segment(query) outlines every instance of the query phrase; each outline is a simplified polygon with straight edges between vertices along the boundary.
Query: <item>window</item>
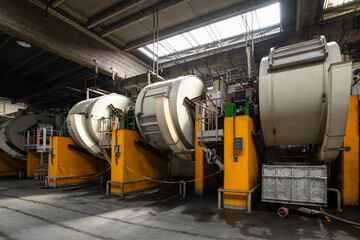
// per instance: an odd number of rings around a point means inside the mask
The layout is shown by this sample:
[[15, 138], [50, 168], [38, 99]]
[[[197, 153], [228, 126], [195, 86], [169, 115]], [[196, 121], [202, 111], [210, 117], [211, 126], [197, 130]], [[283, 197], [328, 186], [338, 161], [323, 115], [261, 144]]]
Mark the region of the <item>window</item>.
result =
[[345, 4], [351, 3], [355, 1], [356, 0], [325, 0], [324, 3], [324, 9], [326, 9], [334, 7], [339, 7]]
[[155, 58], [159, 55], [159, 63], [178, 60], [185, 57], [200, 53], [207, 53], [210, 51], [220, 51], [225, 47], [234, 45], [241, 42], [245, 42], [247, 38], [253, 34], [255, 38], [260, 38], [280, 31], [280, 3], [276, 3], [247, 13], [242, 14], [204, 26], [198, 28], [178, 35], [161, 40], [158, 44], [149, 44], [138, 49], [152, 59], [155, 52]]
[[358, 12], [358, 3], [360, 2], [353, 0], [325, 0], [322, 15], [320, 21], [325, 21], [337, 18], [345, 17], [346, 15], [350, 16], [348, 15], [354, 14], [357, 10]]

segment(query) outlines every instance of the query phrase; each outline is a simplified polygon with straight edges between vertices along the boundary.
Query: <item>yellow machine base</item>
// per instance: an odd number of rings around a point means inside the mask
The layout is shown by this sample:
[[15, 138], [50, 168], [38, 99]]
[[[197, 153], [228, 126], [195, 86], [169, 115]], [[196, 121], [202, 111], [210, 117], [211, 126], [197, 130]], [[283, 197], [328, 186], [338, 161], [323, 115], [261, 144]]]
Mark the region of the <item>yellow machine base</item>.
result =
[[359, 129], [358, 122], [359, 124], [358, 99], [359, 96], [353, 95], [350, 99], [350, 103], [347, 123], [345, 135], [344, 140], [344, 145], [345, 147], [349, 146], [352, 149], [348, 152], [342, 152], [339, 158], [335, 164], [334, 163], [334, 168], [336, 168], [336, 184], [342, 194], [342, 200], [344, 205], [359, 205]]
[[[226, 117], [224, 124], [224, 189], [229, 190], [249, 191], [250, 190], [259, 183], [259, 160], [252, 135], [254, 128], [253, 120], [249, 116], [245, 115], [243, 116], [235, 116], [235, 129], [234, 126], [234, 117]], [[224, 193], [224, 207], [227, 208], [246, 209], [247, 205], [247, 195], [240, 193]], [[242, 149], [234, 149], [234, 138], [242, 138]]]
[[40, 153], [33, 151], [28, 151], [27, 154], [27, 165], [26, 174], [27, 178], [34, 178], [35, 176], [35, 169], [40, 163]]
[[215, 175], [211, 177], [207, 178], [204, 179], [204, 177], [208, 176], [217, 172], [220, 169], [214, 164], [212, 165], [208, 164], [205, 158], [205, 154], [203, 150], [198, 144], [197, 132], [200, 131], [198, 121], [196, 121], [195, 124], [195, 179], [200, 179], [197, 181], [195, 181], [195, 193], [198, 195], [202, 195], [208, 191], [215, 189], [219, 186], [221, 181], [220, 180], [218, 175]]
[[[50, 156], [49, 162], [48, 181], [49, 186], [55, 186], [53, 187], [62, 186], [83, 183], [89, 181], [98, 180], [100, 177], [89, 176], [85, 175], [94, 175], [100, 173], [106, 169], [106, 162], [102, 160], [95, 158], [71, 148], [69, 148], [69, 144], [73, 145], [78, 146], [70, 137], [52, 137], [51, 140], [50, 145], [54, 154]], [[78, 176], [80, 177], [73, 177]]]
[[26, 161], [19, 159], [13, 158], [8, 154], [2, 151], [0, 151], [0, 176], [19, 176], [19, 171], [25, 171], [26, 163]]
[[[134, 141], [139, 141], [146, 142], [137, 131], [129, 130], [114, 130], [112, 134], [111, 177], [111, 194], [121, 194], [121, 185], [123, 185], [123, 193], [127, 193], [146, 189], [161, 184], [161, 183], [154, 181], [144, 179], [146, 178], [155, 178], [153, 179], [163, 181], [167, 174], [167, 163], [163, 160], [134, 143]], [[114, 152], [115, 147], [119, 149], [118, 153]]]

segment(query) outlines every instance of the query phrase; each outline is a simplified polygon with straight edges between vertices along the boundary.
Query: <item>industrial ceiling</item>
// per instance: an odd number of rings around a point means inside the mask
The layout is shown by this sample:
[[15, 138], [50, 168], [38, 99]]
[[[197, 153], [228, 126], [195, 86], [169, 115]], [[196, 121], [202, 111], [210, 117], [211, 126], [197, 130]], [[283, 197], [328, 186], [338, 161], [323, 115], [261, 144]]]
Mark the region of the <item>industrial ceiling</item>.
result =
[[[141, 87], [145, 81], [144, 74], [151, 66], [151, 60], [137, 49], [153, 42], [153, 13], [159, 11], [159, 40], [166, 38], [255, 9], [280, 1], [281, 32], [256, 40], [255, 58], [257, 62], [268, 53], [270, 47], [281, 46], [312, 38], [316, 35], [325, 35], [327, 39], [338, 41], [341, 46], [345, 44], [353, 49], [357, 47], [360, 40], [357, 6], [358, 0], [332, 11], [323, 11], [324, 1], [298, 0], [222, 0], [102, 0], [100, 5], [98, 0], [19, 0], [17, 1], [3, 1], [0, 11], [0, 74], [4, 80], [0, 91], [1, 97], [7, 97], [16, 102], [23, 101], [32, 106], [46, 108], [71, 105], [85, 97], [86, 87], [100, 88], [110, 91], [120, 91], [134, 87]], [[195, 55], [161, 65], [161, 74], [166, 78], [187, 74], [191, 74], [194, 70], [204, 78], [209, 76], [214, 72], [237, 68], [238, 73], [245, 64], [244, 44], [240, 43], [229, 47]], [[31, 44], [31, 48], [24, 48], [15, 43], [20, 39]]]

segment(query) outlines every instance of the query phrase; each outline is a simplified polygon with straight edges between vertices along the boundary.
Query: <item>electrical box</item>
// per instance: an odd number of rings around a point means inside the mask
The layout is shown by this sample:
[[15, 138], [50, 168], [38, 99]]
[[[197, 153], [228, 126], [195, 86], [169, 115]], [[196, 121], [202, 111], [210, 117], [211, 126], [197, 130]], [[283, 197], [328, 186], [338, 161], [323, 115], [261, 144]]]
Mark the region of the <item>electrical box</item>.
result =
[[234, 141], [234, 149], [243, 149], [243, 138], [235, 138]]

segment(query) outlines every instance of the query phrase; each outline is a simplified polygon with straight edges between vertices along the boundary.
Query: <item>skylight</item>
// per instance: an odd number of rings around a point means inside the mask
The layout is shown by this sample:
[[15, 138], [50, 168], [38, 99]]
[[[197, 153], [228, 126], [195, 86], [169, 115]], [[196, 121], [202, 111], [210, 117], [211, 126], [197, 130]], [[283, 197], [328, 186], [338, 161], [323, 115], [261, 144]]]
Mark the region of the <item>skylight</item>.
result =
[[351, 3], [355, 1], [356, 0], [325, 0], [324, 5], [324, 9], [326, 9], [334, 7], [339, 7], [345, 4]]
[[216, 49], [220, 51], [222, 47], [233, 45], [237, 43], [244, 42], [249, 33], [254, 33], [254, 38], [259, 38], [280, 31], [280, 3], [276, 3], [247, 13], [242, 14], [201, 27], [163, 40], [159, 41], [157, 50], [157, 44], [150, 44], [138, 49], [152, 59], [155, 52], [155, 58], [158, 54], [160, 63], [178, 59], [195, 54], [203, 52], [207, 52]]

